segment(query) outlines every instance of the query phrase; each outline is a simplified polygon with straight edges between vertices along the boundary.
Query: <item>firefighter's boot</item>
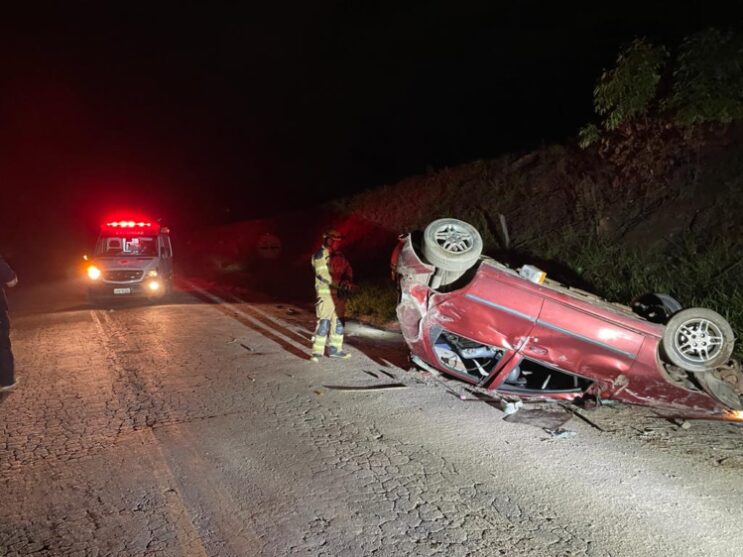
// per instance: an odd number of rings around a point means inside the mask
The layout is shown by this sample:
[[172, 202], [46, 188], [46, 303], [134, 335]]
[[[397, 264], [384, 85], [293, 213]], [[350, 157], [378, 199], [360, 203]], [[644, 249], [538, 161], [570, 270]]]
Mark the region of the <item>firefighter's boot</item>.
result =
[[351, 353], [342, 350], [338, 350], [332, 346], [328, 346], [328, 357], [338, 359], [347, 359], [351, 358]]

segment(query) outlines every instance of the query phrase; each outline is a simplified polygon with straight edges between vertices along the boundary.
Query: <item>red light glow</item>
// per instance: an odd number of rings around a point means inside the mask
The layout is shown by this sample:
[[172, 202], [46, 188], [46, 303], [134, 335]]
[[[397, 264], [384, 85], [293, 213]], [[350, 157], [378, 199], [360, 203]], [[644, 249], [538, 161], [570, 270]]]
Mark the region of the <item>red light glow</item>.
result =
[[108, 222], [105, 226], [116, 228], [118, 227], [123, 228], [129, 228], [140, 227], [138, 228], [150, 227], [152, 226], [150, 222], [146, 222], [122, 221], [116, 222]]
[[730, 410], [725, 414], [725, 419], [727, 419], [733, 421], [743, 422], [743, 411], [734, 410]]
[[127, 219], [119, 217], [122, 220], [109, 220], [100, 226], [103, 233], [119, 236], [126, 235], [156, 235], [160, 233], [161, 225], [155, 221], [154, 223], [149, 219], [140, 217], [135, 220], [131, 218]]

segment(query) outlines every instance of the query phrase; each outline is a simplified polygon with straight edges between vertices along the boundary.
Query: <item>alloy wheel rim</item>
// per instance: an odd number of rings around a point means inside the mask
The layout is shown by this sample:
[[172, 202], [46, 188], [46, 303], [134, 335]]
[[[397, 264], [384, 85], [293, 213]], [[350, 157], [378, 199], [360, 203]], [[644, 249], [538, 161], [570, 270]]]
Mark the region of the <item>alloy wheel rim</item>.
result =
[[674, 345], [678, 353], [690, 362], [702, 364], [712, 361], [721, 353], [723, 342], [723, 333], [719, 326], [707, 319], [697, 318], [686, 321], [680, 325], [674, 338]]
[[464, 228], [453, 223], [449, 223], [441, 226], [435, 231], [434, 236], [437, 244], [444, 250], [453, 254], [459, 254], [464, 253], [472, 249], [474, 243], [474, 239], [471, 233]]

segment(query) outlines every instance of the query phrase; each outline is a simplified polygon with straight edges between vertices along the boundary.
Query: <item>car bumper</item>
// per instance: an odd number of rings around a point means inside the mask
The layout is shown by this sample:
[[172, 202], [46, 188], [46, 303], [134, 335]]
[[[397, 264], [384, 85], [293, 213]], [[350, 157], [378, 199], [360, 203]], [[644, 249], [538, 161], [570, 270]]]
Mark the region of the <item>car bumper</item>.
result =
[[108, 283], [104, 282], [89, 286], [88, 291], [90, 296], [102, 298], [116, 298], [139, 297], [156, 298], [165, 294], [165, 287], [163, 283], [159, 282], [159, 288], [154, 290], [149, 287], [149, 280], [135, 283]]

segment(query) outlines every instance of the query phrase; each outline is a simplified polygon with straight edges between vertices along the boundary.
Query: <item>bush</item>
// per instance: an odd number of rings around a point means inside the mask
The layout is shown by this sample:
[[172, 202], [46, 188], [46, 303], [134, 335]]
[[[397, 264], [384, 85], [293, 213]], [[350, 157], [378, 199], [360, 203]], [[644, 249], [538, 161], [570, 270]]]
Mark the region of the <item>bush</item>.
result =
[[[616, 243], [607, 241], [593, 234], [568, 236], [562, 242], [543, 247], [545, 255], [573, 269], [592, 291], [606, 299], [628, 305], [637, 296], [651, 292], [669, 293], [680, 301], [684, 307], [709, 307], [727, 318], [738, 335], [743, 329], [743, 284], [739, 278], [743, 268], [743, 239], [722, 236], [702, 240], [688, 232], [675, 242], [672, 249], [663, 253], [633, 250]], [[738, 357], [743, 356], [743, 345], [738, 344], [736, 351]]]
[[366, 320], [377, 324], [381, 324], [396, 319], [397, 292], [394, 285], [391, 281], [381, 279], [373, 282], [362, 282], [356, 291], [348, 300], [346, 306], [347, 317]]

